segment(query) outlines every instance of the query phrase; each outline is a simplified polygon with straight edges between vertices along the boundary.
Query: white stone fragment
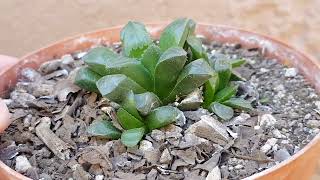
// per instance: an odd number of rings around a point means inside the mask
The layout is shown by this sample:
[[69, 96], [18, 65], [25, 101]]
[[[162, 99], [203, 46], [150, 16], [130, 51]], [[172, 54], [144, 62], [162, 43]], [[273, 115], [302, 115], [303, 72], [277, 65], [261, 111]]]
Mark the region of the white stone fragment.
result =
[[32, 167], [30, 163], [26, 157], [21, 155], [22, 156], [18, 156], [16, 157], [16, 161], [15, 170], [18, 172], [23, 173], [27, 171], [28, 169]]
[[211, 170], [207, 176], [206, 180], [221, 180], [221, 172], [218, 166], [216, 166], [216, 167], [212, 169], [212, 172]]
[[142, 140], [140, 143], [139, 149], [144, 152], [145, 151], [153, 150], [154, 148], [151, 142], [146, 140]]
[[259, 125], [263, 127], [270, 127], [275, 125], [277, 121], [271, 114], [263, 114], [260, 118], [260, 120]]
[[279, 139], [287, 137], [281, 133], [278, 129], [274, 129], [272, 132], [272, 134], [273, 134], [275, 138], [279, 138]]
[[267, 142], [259, 149], [263, 152], [266, 153], [277, 143], [277, 139], [275, 138], [271, 138], [267, 140]]
[[294, 77], [298, 74], [298, 70], [295, 68], [286, 68], [285, 71], [285, 77]]
[[104, 179], [104, 175], [96, 175], [95, 178], [95, 180], [103, 180]]
[[219, 145], [223, 145], [227, 144], [230, 140], [231, 139], [227, 131], [227, 127], [217, 120], [210, 116], [206, 115], [202, 116], [201, 115], [201, 120], [195, 123], [188, 128], [185, 133], [190, 133], [195, 135], [199, 137], [207, 139], [219, 144]]

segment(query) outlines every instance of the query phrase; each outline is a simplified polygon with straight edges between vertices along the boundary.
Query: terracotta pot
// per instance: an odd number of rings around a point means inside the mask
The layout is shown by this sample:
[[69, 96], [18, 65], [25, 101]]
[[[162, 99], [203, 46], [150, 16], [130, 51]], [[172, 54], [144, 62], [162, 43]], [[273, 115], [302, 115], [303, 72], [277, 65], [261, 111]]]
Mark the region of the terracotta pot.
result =
[[[308, 57], [291, 47], [281, 42], [265, 36], [250, 32], [229, 27], [200, 24], [197, 27], [197, 34], [201, 34], [209, 40], [213, 40], [223, 42], [236, 43], [240, 43], [245, 47], [257, 47], [261, 48], [265, 55], [268, 57], [277, 59], [280, 63], [295, 67], [310, 81], [319, 92], [320, 90], [320, 63]], [[120, 33], [121, 26], [105, 29], [94, 32], [84, 34], [58, 42], [29, 54], [25, 56], [18, 61], [16, 59], [2, 56], [0, 56], [0, 98], [8, 94], [10, 90], [15, 84], [18, 78], [21, 69], [27, 67], [37, 68], [42, 63], [61, 56], [68, 53], [72, 53], [88, 49], [93, 45], [102, 44], [110, 44], [114, 42], [118, 42]], [[269, 169], [249, 177], [246, 179], [310, 179], [313, 175], [318, 162], [320, 158], [320, 135], [317, 135], [307, 146], [289, 159]], [[28, 179], [28, 178], [14, 171], [0, 161], [0, 175], [1, 179]], [[4, 103], [0, 101], [0, 132], [9, 126], [10, 123], [8, 111]], [[146, 26], [154, 38], [158, 38], [163, 28], [167, 23], [161, 23], [157, 24], [151, 24]]]

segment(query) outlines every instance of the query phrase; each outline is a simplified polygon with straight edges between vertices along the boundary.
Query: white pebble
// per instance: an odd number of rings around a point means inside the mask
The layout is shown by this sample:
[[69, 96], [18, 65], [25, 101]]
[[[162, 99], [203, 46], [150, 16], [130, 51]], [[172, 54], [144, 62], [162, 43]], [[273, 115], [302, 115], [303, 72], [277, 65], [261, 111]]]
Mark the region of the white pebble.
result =
[[261, 151], [265, 153], [269, 151], [272, 147], [271, 145], [267, 144], [263, 145], [260, 149]]
[[285, 77], [295, 77], [296, 76], [298, 72], [296, 68], [286, 68], [285, 71]]
[[284, 138], [286, 137], [282, 134], [281, 133], [278, 129], [274, 129], [272, 132], [272, 134], [273, 134], [275, 138], [279, 138], [280, 140], [280, 138]]
[[259, 125], [265, 127], [269, 127], [274, 126], [277, 121], [271, 114], [263, 114], [261, 117]]
[[96, 175], [95, 178], [95, 180], [103, 180], [104, 179], [104, 175]]
[[271, 70], [264, 68], [260, 68], [260, 72], [263, 73], [269, 72]]
[[30, 163], [26, 157], [24, 156], [18, 156], [16, 157], [16, 161], [15, 170], [18, 172], [23, 173], [27, 171], [28, 169], [32, 167]]
[[139, 149], [142, 151], [148, 151], [154, 149], [152, 143], [151, 142], [146, 140], [142, 140], [140, 143], [140, 145]]
[[317, 107], [318, 110], [320, 110], [320, 101], [315, 101], [314, 103]]
[[239, 164], [234, 167], [236, 169], [242, 169], [243, 167], [243, 165]]
[[265, 142], [265, 146], [264, 144], [260, 149], [262, 152], [267, 153], [272, 147], [276, 145], [277, 141], [277, 139], [275, 138], [272, 138], [268, 139], [266, 143]]

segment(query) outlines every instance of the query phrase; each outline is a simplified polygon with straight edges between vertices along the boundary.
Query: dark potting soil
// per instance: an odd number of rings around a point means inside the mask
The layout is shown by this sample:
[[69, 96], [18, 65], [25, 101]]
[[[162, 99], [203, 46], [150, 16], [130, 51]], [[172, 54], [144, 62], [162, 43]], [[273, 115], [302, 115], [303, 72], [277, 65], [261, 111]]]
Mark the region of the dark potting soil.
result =
[[[181, 119], [177, 123], [158, 130], [154, 130], [143, 139], [138, 147], [130, 148], [124, 147], [119, 140], [109, 140], [88, 136], [86, 129], [93, 120], [106, 117], [114, 122], [115, 105], [96, 94], [81, 90], [71, 82], [76, 68], [83, 65], [81, 58], [86, 52], [66, 55], [56, 60], [43, 64], [38, 71], [27, 69], [22, 70], [20, 80], [11, 93], [9, 98], [5, 100], [12, 114], [13, 124], [1, 135], [0, 154], [0, 159], [13, 169], [33, 179], [127, 179], [204, 179], [208, 176], [220, 177], [226, 179], [241, 179], [271, 167], [290, 157], [306, 145], [320, 130], [320, 98], [310, 84], [293, 68], [284, 67], [271, 59], [265, 59], [259, 49], [243, 49], [240, 44], [228, 44], [212, 43], [206, 46], [211, 56], [222, 53], [234, 58], [242, 57], [247, 60], [247, 64], [236, 70], [248, 81], [240, 82], [238, 95], [251, 101], [256, 110], [249, 112], [237, 112], [232, 120], [220, 123], [215, 115], [201, 108], [195, 111], [184, 111], [185, 119]], [[121, 51], [120, 44], [111, 46], [117, 52]]]

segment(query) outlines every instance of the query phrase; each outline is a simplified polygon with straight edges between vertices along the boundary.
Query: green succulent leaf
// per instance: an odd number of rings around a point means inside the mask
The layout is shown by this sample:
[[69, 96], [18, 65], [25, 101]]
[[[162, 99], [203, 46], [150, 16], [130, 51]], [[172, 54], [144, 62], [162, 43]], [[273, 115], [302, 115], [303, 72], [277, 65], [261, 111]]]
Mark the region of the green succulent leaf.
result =
[[148, 128], [149, 131], [151, 131], [154, 129], [156, 129], [165, 126], [174, 122], [179, 118], [180, 111], [176, 108], [171, 106], [161, 106], [163, 107], [159, 107], [150, 112], [150, 113], [146, 118], [146, 124]]
[[205, 83], [204, 88], [204, 101], [203, 105], [204, 107], [208, 107], [214, 100], [214, 97], [218, 87], [219, 82], [219, 78], [217, 73], [215, 72], [213, 72], [213, 76]]
[[141, 115], [140, 117], [138, 110], [137, 112], [136, 103], [135, 96], [132, 90], [130, 90], [124, 99], [121, 105], [122, 105], [122, 109], [123, 107], [126, 111], [137, 119], [140, 120], [142, 120]]
[[230, 99], [224, 102], [223, 103], [223, 104], [231, 107], [234, 108], [242, 110], [249, 111], [253, 109], [253, 108], [250, 102], [242, 98], [230, 98]]
[[104, 47], [97, 47], [93, 49], [92, 49], [82, 58], [86, 64], [90, 67], [91, 70], [103, 76], [107, 74], [106, 70], [105, 65], [108, 61], [118, 56], [117, 54], [108, 48]]
[[232, 73], [230, 77], [230, 81], [246, 81], [246, 79], [245, 78], [240, 75], [242, 74], [240, 74], [236, 71], [232, 70]]
[[218, 91], [216, 95], [215, 96], [214, 101], [221, 102], [225, 101], [232, 97], [236, 94], [238, 87], [239, 86], [231, 83], [223, 89]]
[[193, 34], [195, 27], [195, 23], [193, 20], [185, 18], [180, 18], [182, 19], [178, 19], [169, 24], [163, 31], [160, 37], [160, 47], [162, 51], [165, 51], [170, 48], [175, 46], [184, 47], [187, 37], [189, 34]]
[[134, 98], [135, 98], [136, 106], [137, 110], [143, 115], [145, 116], [149, 114], [152, 110], [160, 106], [161, 105], [161, 101], [160, 100], [154, 93], [150, 92], [146, 92], [141, 94], [136, 94]]
[[153, 90], [153, 82], [151, 76], [151, 75], [148, 71], [141, 63], [141, 62], [133, 58], [123, 57], [125, 56], [120, 56], [115, 58], [111, 61], [106, 62], [106, 70], [107, 74], [123, 74], [125, 75], [143, 87], [144, 89], [149, 90]]
[[144, 25], [138, 22], [129, 21], [121, 31], [121, 32], [120, 36], [123, 47], [124, 54], [129, 57], [131, 57], [140, 58], [142, 55], [144, 51], [152, 42], [152, 40]]
[[87, 129], [87, 131], [90, 135], [94, 136], [98, 136], [113, 139], [119, 139], [121, 135], [121, 131], [115, 127], [112, 123], [112, 122], [105, 120], [96, 120], [92, 122]]
[[125, 75], [121, 74], [115, 74], [113, 75], [108, 75], [103, 77], [96, 82], [97, 86], [102, 96], [103, 96], [114, 102], [120, 103], [128, 93], [131, 89], [134, 93], [142, 93], [147, 91], [143, 88], [141, 86]]
[[203, 49], [201, 40], [195, 36], [188, 36], [187, 40], [187, 44], [188, 44], [192, 52], [192, 58], [194, 59], [198, 59], [202, 58], [207, 60], [208, 58], [206, 51]]
[[220, 90], [224, 88], [229, 82], [231, 75], [231, 71], [232, 67], [229, 61], [225, 59], [216, 59], [214, 63], [214, 70], [218, 73], [219, 81], [218, 90]]
[[137, 128], [126, 130], [122, 133], [121, 137], [121, 141], [125, 146], [129, 147], [133, 147], [137, 145], [143, 137], [145, 133], [145, 128], [143, 127], [139, 128]]
[[96, 73], [87, 67], [81, 67], [77, 72], [74, 83], [81, 88], [86, 90], [99, 93], [98, 88], [97, 89], [96, 83], [102, 76]]
[[219, 117], [224, 120], [229, 120], [233, 117], [234, 113], [233, 109], [231, 107], [221, 104], [217, 102], [213, 102], [209, 107], [208, 110], [214, 113]]
[[124, 129], [128, 129], [137, 128], [144, 126], [144, 123], [132, 115], [124, 109], [123, 108], [119, 108], [117, 112], [117, 114], [118, 120], [120, 124]]
[[230, 60], [230, 61], [232, 68], [240, 67], [242, 65], [246, 63], [246, 60], [241, 58], [242, 59], [234, 59]]
[[185, 67], [180, 74], [177, 80], [177, 82], [174, 88], [171, 92], [168, 97], [164, 99], [164, 103], [168, 103], [174, 101], [177, 95], [178, 96], [182, 96], [186, 95], [190, 93], [200, 86], [204, 84], [206, 81], [212, 77], [214, 73], [212, 69], [209, 65], [206, 60], [202, 59], [198, 59], [198, 60], [193, 61], [187, 65]]
[[153, 75], [154, 74], [156, 65], [161, 55], [161, 51], [159, 47], [153, 44], [147, 48], [142, 56], [141, 61], [141, 62], [145, 68], [147, 68], [150, 73], [151, 74]]
[[154, 79], [155, 85], [155, 91], [156, 93], [161, 99], [166, 97], [170, 91], [174, 86], [179, 75], [185, 64], [187, 60], [187, 56], [186, 58], [187, 53], [180, 47], [173, 47], [168, 49], [160, 56], [160, 58], [155, 69]]

